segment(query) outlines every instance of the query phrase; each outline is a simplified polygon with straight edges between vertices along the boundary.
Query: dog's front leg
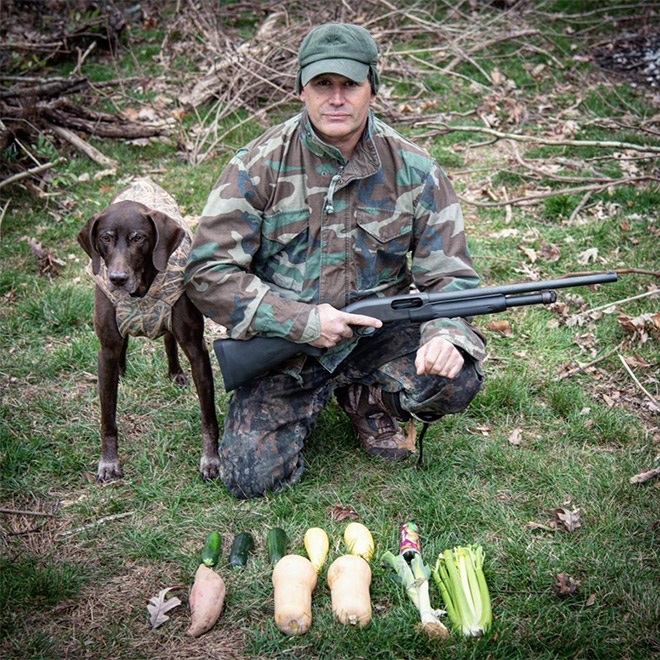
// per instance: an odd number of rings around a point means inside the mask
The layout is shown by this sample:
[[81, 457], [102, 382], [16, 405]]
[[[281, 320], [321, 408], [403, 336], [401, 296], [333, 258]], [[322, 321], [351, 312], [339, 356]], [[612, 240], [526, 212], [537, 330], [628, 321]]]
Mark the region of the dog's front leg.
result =
[[122, 370], [122, 356], [125, 360], [128, 338], [122, 338], [117, 329], [114, 308], [102, 292], [97, 291], [95, 310], [95, 328], [100, 344], [97, 361], [98, 387], [101, 412], [101, 437], [102, 441], [101, 454], [97, 470], [97, 481], [102, 482], [123, 477], [119, 460], [116, 415], [119, 375]]
[[219, 477], [220, 461], [218, 451], [219, 432], [215, 405], [214, 382], [209, 353], [204, 340], [204, 322], [201, 314], [184, 294], [177, 302], [173, 311], [173, 333], [190, 362], [192, 375], [200, 405], [203, 449], [200, 464], [200, 474], [205, 481]]

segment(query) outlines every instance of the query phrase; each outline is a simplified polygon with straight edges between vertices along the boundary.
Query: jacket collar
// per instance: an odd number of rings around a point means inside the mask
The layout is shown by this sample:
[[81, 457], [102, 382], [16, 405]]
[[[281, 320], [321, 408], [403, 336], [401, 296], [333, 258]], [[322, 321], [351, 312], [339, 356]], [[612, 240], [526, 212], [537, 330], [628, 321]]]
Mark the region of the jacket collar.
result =
[[[350, 170], [353, 175], [359, 178], [370, 176], [380, 169], [381, 163], [373, 137], [374, 117], [370, 110], [367, 120], [367, 124], [360, 140], [357, 144], [350, 160]], [[305, 148], [320, 158], [335, 160], [344, 168], [348, 163], [339, 149], [323, 141], [316, 133], [306, 110], [302, 111], [300, 123], [301, 127], [301, 140]]]

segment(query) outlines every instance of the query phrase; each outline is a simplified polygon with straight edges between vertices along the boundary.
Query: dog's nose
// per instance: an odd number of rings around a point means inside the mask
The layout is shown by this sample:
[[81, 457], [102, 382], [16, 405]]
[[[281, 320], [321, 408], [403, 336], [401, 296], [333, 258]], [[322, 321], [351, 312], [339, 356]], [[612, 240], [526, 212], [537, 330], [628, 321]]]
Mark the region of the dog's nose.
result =
[[123, 286], [127, 283], [128, 279], [128, 273], [124, 271], [111, 271], [108, 273], [108, 277], [111, 283], [118, 288]]

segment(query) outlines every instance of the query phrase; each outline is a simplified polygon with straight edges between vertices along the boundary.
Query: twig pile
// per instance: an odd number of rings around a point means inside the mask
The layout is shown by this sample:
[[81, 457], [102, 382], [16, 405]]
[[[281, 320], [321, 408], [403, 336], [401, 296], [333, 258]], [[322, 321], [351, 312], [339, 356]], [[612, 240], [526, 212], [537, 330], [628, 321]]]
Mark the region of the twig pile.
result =
[[[76, 47], [78, 63], [69, 78], [25, 77], [0, 77], [0, 151], [10, 146], [25, 150], [26, 132], [43, 132], [81, 150], [105, 167], [111, 166], [103, 156], [81, 140], [81, 135], [127, 139], [174, 134], [184, 158], [195, 164], [225, 150], [233, 150], [246, 139], [240, 129], [256, 119], [265, 127], [301, 107], [294, 93], [297, 51], [302, 37], [315, 25], [330, 21], [354, 22], [368, 28], [379, 45], [382, 84], [374, 110], [395, 125], [411, 125], [420, 140], [453, 131], [487, 135], [487, 142], [472, 144], [471, 148], [502, 142], [509, 145], [510, 157], [499, 168], [513, 168], [523, 179], [545, 183], [536, 190], [497, 195], [487, 181], [464, 194], [465, 201], [476, 205], [527, 206], [554, 195], [572, 193], [582, 195], [582, 208], [594, 193], [616, 185], [644, 185], [657, 179], [657, 147], [646, 147], [644, 138], [658, 136], [657, 119], [626, 118], [619, 123], [588, 117], [589, 122], [640, 136], [639, 141], [589, 141], [589, 145], [603, 150], [603, 160], [625, 162], [624, 176], [606, 176], [590, 162], [569, 163], [563, 148], [585, 146], [587, 142], [576, 139], [583, 117], [576, 107], [564, 107], [554, 99], [534, 97], [500, 72], [507, 58], [527, 59], [543, 54], [546, 64], [529, 67], [530, 78], [541, 80], [550, 70], [561, 70], [567, 86], [583, 84], [558, 56], [553, 39], [579, 20], [588, 26], [580, 37], [584, 59], [592, 42], [590, 24], [598, 25], [604, 16], [599, 10], [578, 14], [542, 14], [543, 3], [495, 2], [485, 7], [471, 0], [446, 4], [445, 16], [439, 20], [437, 2], [397, 3], [381, 0], [268, 4], [257, 1], [218, 3], [211, 0], [179, 0], [156, 59], [164, 71], [157, 79], [145, 76], [102, 83], [105, 89], [115, 90], [114, 98], [83, 76], [84, 62], [96, 40], [80, 41]], [[157, 106], [151, 121], [136, 121], [121, 111], [104, 113], [88, 105], [102, 97], [120, 107], [130, 86], [156, 86], [179, 107]], [[115, 10], [108, 12], [100, 45], [119, 47], [118, 33], [131, 19], [124, 8], [121, 21]], [[520, 155], [517, 144], [532, 143], [555, 146], [564, 158], [532, 161]], [[464, 111], [448, 111], [445, 99], [428, 84], [429, 76], [442, 79]], [[508, 54], [484, 60], [485, 55], [504, 43], [509, 45]], [[59, 38], [57, 54], [74, 53], [72, 42]], [[179, 121], [185, 113], [194, 113], [197, 120], [188, 129]], [[639, 21], [639, 14], [624, 13], [618, 21]], [[44, 163], [33, 157], [22, 169], [29, 170]], [[142, 23], [155, 20], [144, 3]], [[527, 123], [537, 126], [534, 136], [524, 130]], [[566, 186], [559, 189], [546, 183], [563, 180]], [[73, 35], [87, 34], [82, 28], [69, 30]], [[251, 36], [245, 38], [245, 25], [251, 26]], [[454, 121], [471, 116], [476, 122]], [[576, 175], [556, 173], [575, 169]], [[187, 61], [181, 72], [180, 59]]]

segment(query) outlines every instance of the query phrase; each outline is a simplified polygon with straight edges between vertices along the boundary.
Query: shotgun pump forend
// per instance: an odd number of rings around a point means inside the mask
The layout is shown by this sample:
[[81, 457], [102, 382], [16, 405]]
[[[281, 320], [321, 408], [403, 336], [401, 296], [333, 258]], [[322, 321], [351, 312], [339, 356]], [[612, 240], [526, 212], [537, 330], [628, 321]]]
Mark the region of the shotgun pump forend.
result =
[[[617, 280], [616, 271], [558, 279], [436, 293], [415, 293], [386, 297], [370, 297], [350, 304], [342, 311], [379, 318], [383, 323], [406, 320], [416, 324], [438, 318], [464, 318], [501, 312], [511, 307], [552, 303], [556, 301], [556, 293], [554, 289], [613, 282]], [[294, 343], [282, 338], [257, 336], [247, 340], [220, 339], [214, 340], [213, 347], [219, 362], [226, 391], [230, 391], [269, 371], [290, 358], [301, 353], [314, 356], [320, 356], [324, 350], [307, 344]], [[356, 330], [356, 334], [369, 335], [375, 330], [369, 327]]]

